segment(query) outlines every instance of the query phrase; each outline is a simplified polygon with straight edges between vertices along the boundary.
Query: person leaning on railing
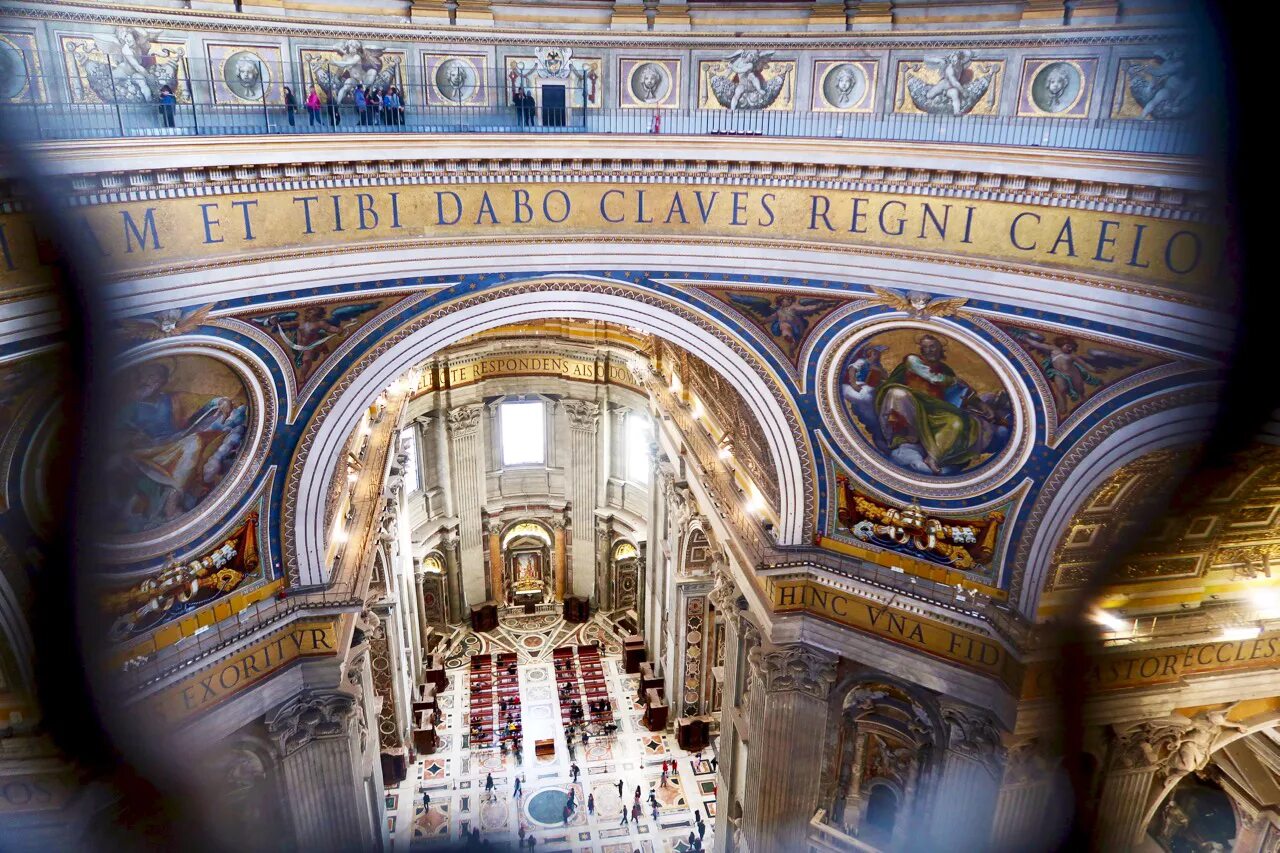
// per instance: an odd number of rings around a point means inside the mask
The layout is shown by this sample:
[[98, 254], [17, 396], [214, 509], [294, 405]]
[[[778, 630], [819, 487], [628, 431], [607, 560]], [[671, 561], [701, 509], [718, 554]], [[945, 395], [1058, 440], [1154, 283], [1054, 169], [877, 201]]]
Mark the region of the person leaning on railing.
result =
[[290, 87], [286, 86], [283, 89], [283, 95], [286, 108], [288, 123], [291, 127], [295, 125], [295, 117], [297, 105], [296, 98]]

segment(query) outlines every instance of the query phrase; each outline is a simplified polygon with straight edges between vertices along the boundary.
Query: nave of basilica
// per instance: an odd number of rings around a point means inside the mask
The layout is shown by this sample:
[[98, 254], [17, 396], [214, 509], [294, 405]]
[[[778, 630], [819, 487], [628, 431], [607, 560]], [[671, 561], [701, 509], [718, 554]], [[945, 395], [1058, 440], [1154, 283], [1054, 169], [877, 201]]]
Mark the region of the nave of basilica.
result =
[[1195, 853], [1280, 851], [1280, 481], [1280, 428], [1272, 382], [1238, 368], [1264, 348], [1246, 253], [1248, 191], [1227, 181], [1232, 72], [1208, 4], [1125, 0], [6, 0], [0, 22], [0, 850], [448, 851], [800, 853], [1084, 850]]

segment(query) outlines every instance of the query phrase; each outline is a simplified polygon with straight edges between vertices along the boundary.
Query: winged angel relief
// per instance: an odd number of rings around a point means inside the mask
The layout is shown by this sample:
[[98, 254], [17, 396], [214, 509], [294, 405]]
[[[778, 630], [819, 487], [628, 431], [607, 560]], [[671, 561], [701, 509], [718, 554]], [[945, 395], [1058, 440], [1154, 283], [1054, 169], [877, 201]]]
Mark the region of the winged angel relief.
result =
[[785, 88], [791, 67], [786, 65], [780, 73], [766, 80], [765, 72], [771, 62], [774, 51], [738, 50], [724, 60], [724, 72], [710, 76], [709, 85], [718, 102], [727, 109], [759, 110], [767, 108], [774, 103]]
[[973, 53], [968, 50], [955, 50], [941, 57], [928, 57], [924, 59], [924, 65], [936, 79], [931, 79], [909, 73], [906, 78], [906, 87], [916, 107], [923, 112], [933, 114], [951, 114], [957, 116], [968, 114], [982, 99], [995, 82], [998, 66], [988, 67], [982, 76], [976, 76], [970, 66], [973, 61]]
[[361, 303], [331, 307], [312, 305], [293, 310], [274, 313], [261, 317], [252, 318], [252, 322], [273, 333], [289, 350], [300, 381], [305, 381], [336, 348], [363, 316], [380, 307], [380, 302]]
[[384, 56], [387, 49], [365, 44], [357, 39], [348, 39], [337, 44], [332, 51], [338, 57], [313, 55], [308, 59], [313, 82], [329, 97], [340, 104], [350, 97], [358, 85], [384, 90], [397, 81], [401, 57]]
[[92, 50], [87, 41], [77, 42], [72, 49], [73, 57], [90, 89], [104, 102], [149, 103], [155, 101], [164, 85], [178, 93], [178, 70], [183, 57], [182, 49], [160, 48], [153, 43], [161, 36], [161, 31], [121, 26], [113, 34], [94, 36], [93, 43], [98, 50]]

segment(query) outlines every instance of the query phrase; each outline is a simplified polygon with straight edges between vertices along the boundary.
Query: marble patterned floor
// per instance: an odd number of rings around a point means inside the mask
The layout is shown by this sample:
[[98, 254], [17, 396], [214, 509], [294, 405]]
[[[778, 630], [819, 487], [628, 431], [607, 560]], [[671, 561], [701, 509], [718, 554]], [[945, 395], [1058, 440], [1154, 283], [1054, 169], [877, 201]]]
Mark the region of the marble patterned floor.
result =
[[[464, 654], [448, 660], [449, 690], [441, 695], [446, 727], [441, 746], [433, 755], [419, 757], [402, 784], [385, 790], [391, 850], [446, 850], [463, 846], [464, 836], [477, 827], [491, 850], [516, 849], [520, 826], [536, 838], [536, 852], [591, 851], [595, 853], [687, 853], [689, 832], [696, 831], [695, 810], [700, 811], [706, 826], [701, 848], [710, 849], [715, 807], [710, 748], [699, 758], [679, 748], [673, 734], [647, 732], [641, 721], [643, 708], [634, 700], [638, 677], [623, 672], [619, 641], [601, 621], [571, 626], [552, 613], [527, 614], [503, 613], [497, 631], [466, 637]], [[522, 763], [496, 749], [471, 750], [465, 745], [469, 654], [517, 650], [525, 742]], [[560, 725], [551, 652], [557, 646], [598, 640], [603, 644], [603, 668], [619, 726], [617, 738], [583, 747], [578, 743], [571, 760]], [[639, 821], [619, 822], [623, 799], [629, 809], [639, 785], [644, 812]], [[555, 737], [555, 756], [535, 757], [534, 739]], [[572, 787], [579, 808], [564, 824], [561, 804]], [[665, 788], [660, 785], [663, 759], [675, 762], [676, 772]], [[654, 789], [659, 805], [656, 821], [649, 803], [649, 792]], [[496, 794], [485, 795], [485, 779], [492, 772]], [[576, 784], [570, 778], [570, 765], [575, 759], [581, 771]], [[515, 777], [522, 778], [523, 796], [513, 797]], [[587, 795], [595, 795], [595, 814], [587, 813]], [[423, 811], [423, 791], [430, 795], [430, 811]], [[617, 783], [622, 779], [624, 796], [619, 798]]]

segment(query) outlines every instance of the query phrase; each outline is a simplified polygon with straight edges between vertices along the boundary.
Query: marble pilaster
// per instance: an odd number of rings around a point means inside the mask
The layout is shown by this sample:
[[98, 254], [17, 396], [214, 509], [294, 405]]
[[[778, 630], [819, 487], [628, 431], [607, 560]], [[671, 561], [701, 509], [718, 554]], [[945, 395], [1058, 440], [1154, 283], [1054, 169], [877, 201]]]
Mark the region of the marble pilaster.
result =
[[743, 829], [746, 843], [754, 853], [786, 853], [804, 848], [809, 821], [817, 807], [819, 776], [814, 770], [820, 766], [824, 753], [822, 733], [826, 730], [827, 698], [836, 676], [837, 658], [828, 652], [801, 644], [781, 646], [760, 645], [748, 652], [751, 680], [748, 714], [751, 742], [743, 811]]

